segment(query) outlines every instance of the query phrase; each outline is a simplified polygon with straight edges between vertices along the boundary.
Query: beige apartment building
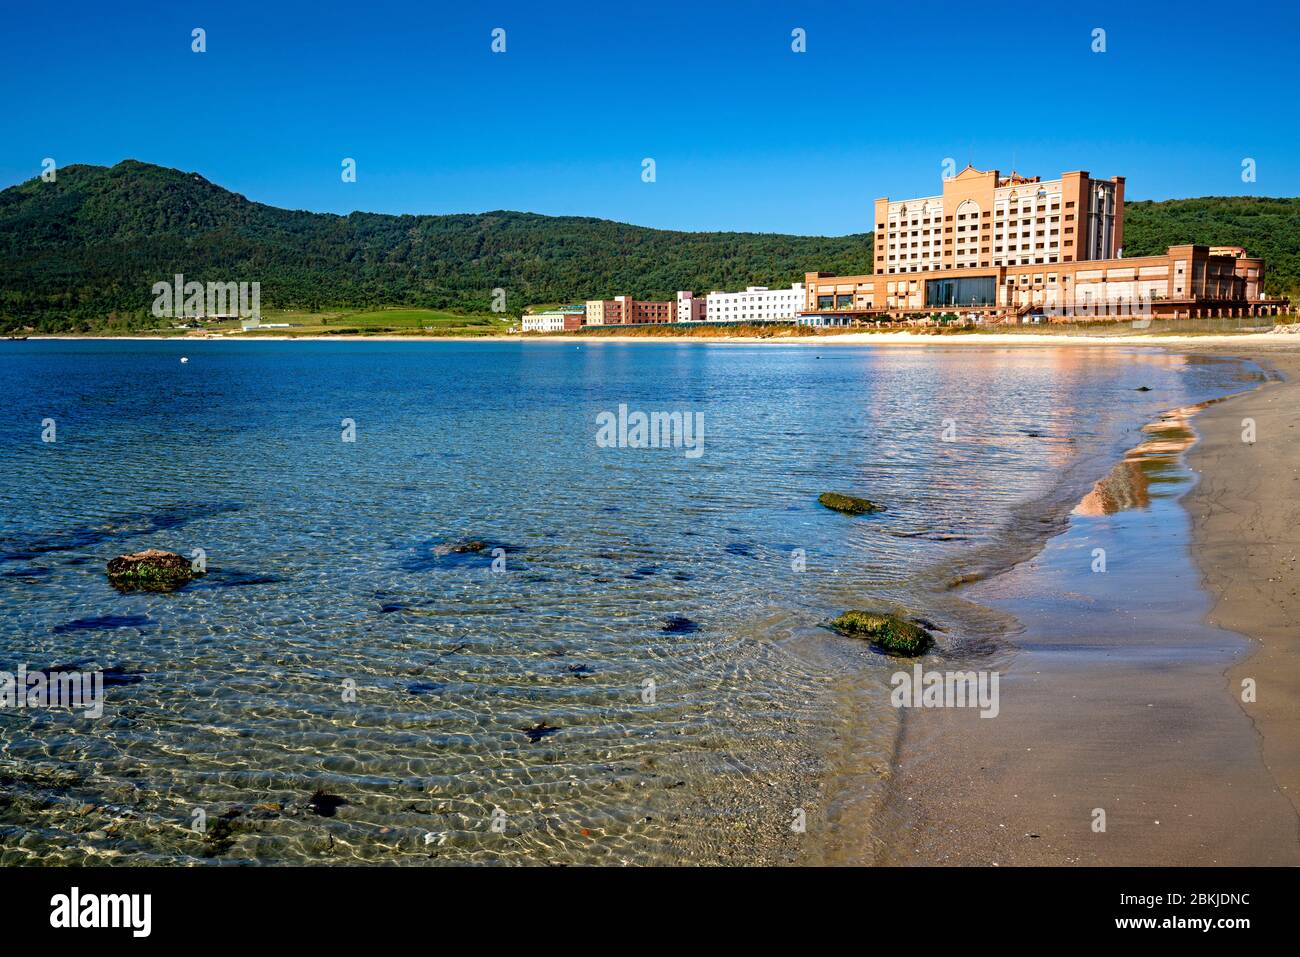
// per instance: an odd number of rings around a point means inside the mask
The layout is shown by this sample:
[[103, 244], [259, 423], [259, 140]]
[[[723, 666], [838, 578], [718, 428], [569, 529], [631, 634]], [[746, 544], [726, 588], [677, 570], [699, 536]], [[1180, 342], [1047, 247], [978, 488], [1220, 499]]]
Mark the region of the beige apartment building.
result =
[[627, 296], [617, 296], [612, 299], [598, 300], [590, 300], [586, 302], [586, 324], [590, 326], [635, 324], [671, 323], [676, 321], [676, 317], [678, 305], [676, 301], [640, 301]]

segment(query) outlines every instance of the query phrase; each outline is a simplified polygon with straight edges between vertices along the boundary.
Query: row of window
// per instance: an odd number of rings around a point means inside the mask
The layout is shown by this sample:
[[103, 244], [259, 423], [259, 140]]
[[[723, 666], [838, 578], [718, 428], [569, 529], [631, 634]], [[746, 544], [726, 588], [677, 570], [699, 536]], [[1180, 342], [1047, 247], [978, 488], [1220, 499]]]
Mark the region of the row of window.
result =
[[1045, 255], [1035, 257], [1031, 256], [1013, 257], [991, 263], [987, 260], [965, 262], [954, 264], [939, 264], [922, 261], [918, 264], [910, 264], [891, 266], [883, 272], [887, 274], [936, 271], [958, 268], [989, 268], [993, 266], [1019, 266], [1053, 264], [1060, 262], [1074, 262], [1074, 256]]
[[[1025, 204], [1017, 208], [997, 208], [995, 212], [999, 218], [1018, 213], [1023, 217], [1035, 213], [1059, 212], [1061, 207], [1058, 201], [1049, 205], [1039, 205]], [[912, 227], [935, 225], [940, 224], [940, 218], [936, 216], [903, 221], [895, 219], [890, 220], [890, 228], [895, 230], [908, 225]], [[960, 213], [955, 216], [957, 221], [988, 219], [991, 215], [990, 211]], [[885, 231], [886, 223], [877, 222], [876, 227], [877, 231]], [[1065, 209], [1075, 209], [1075, 201], [1067, 201]], [[941, 221], [950, 223], [954, 221], [954, 216], [948, 215]]]

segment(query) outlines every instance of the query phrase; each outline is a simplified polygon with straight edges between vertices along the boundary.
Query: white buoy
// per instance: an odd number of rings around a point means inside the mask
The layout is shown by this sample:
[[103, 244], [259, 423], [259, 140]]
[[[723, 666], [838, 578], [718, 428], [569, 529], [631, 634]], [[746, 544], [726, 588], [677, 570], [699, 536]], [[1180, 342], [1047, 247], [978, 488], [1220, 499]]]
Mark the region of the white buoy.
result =
[[180, 360], [182, 364], [189, 362], [188, 357], [183, 356]]

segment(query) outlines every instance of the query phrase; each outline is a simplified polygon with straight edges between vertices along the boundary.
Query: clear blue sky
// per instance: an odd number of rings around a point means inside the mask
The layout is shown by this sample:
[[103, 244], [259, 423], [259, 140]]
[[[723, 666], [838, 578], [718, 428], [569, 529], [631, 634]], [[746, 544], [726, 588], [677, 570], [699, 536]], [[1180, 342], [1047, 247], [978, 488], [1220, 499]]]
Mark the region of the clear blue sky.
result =
[[[937, 193], [943, 160], [1051, 177], [1071, 168], [1127, 176], [1129, 198], [1300, 194], [1300, 142], [1294, 60], [1300, 17], [1295, 0], [1235, 4], [1165, 3], [1008, 4], [690, 2], [510, 3], [373, 0], [346, 2], [78, 2], [55, 4], [9, 2], [0, 26], [0, 80], [5, 91], [0, 146], [0, 187], [38, 175], [41, 162], [113, 164], [127, 157], [192, 171], [260, 202], [308, 210], [437, 213], [507, 209], [594, 216], [659, 227], [839, 234], [869, 230], [872, 199]], [[340, 182], [342, 158], [357, 159], [357, 183]], [[190, 52], [193, 27], [207, 30], [207, 53]], [[506, 29], [506, 54], [489, 50], [494, 27]], [[807, 53], [791, 52], [791, 30], [807, 31]], [[644, 157], [657, 161], [657, 182], [640, 180]], [[1257, 162], [1257, 183], [1241, 181], [1244, 157]], [[1092, 30], [1106, 29], [1106, 53], [1092, 53]]]

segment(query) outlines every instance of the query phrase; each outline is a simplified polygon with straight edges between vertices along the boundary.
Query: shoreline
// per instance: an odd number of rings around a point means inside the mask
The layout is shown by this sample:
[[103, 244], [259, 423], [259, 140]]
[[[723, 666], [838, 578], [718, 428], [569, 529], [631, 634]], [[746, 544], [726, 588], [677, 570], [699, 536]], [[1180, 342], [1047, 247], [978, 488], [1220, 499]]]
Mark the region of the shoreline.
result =
[[863, 345], [922, 346], [1008, 346], [1066, 346], [1132, 345], [1155, 346], [1206, 346], [1234, 345], [1247, 348], [1273, 344], [1300, 343], [1300, 335], [1271, 332], [1188, 334], [1084, 335], [1033, 333], [974, 333], [928, 334], [894, 331], [890, 332], [857, 332], [825, 335], [791, 336], [598, 335], [494, 335], [472, 336], [394, 335], [276, 335], [200, 337], [142, 335], [132, 336], [29, 335], [26, 339], [0, 341], [174, 342], [179, 343], [272, 342], [443, 342], [460, 343], [493, 342], [545, 343], [562, 345], [607, 342], [618, 343], [673, 343], [859, 346]]
[[[1287, 499], [1300, 490], [1300, 456], [1292, 445], [1300, 416], [1300, 345], [1267, 335], [1271, 348], [1239, 348], [1177, 349], [1179, 353], [1248, 359], [1276, 378], [1201, 406], [1190, 420], [1191, 449], [1176, 448], [1173, 457], [1195, 484], [1168, 500], [1185, 527], [1177, 560], [1163, 561], [1156, 522], [1132, 511], [1114, 516], [1125, 536], [1100, 537], [1075, 523], [1048, 538], [1034, 557], [962, 591], [967, 598], [1013, 615], [1024, 629], [1011, 639], [1000, 719], [984, 723], [968, 710], [907, 711], [870, 858], [876, 864], [1049, 865], [1231, 865], [1300, 863], [1300, 665], [1296, 615], [1297, 509]], [[1091, 544], [1131, 545], [1138, 544], [1124, 579], [1110, 578], [1099, 595], [1069, 595], [1059, 603], [1074, 620], [1058, 621], [1061, 608], [1042, 598], [1073, 581], [1061, 568]], [[1252, 467], [1243, 470], [1242, 417], [1254, 417], [1262, 439], [1248, 448]], [[1258, 702], [1242, 704], [1238, 693], [1243, 678], [1257, 679]], [[1110, 814], [1109, 834], [1091, 828], [1097, 805]], [[1168, 576], [1187, 571], [1189, 592]], [[1123, 474], [1132, 453], [1107, 478]], [[963, 662], [938, 667], [990, 667]]]

